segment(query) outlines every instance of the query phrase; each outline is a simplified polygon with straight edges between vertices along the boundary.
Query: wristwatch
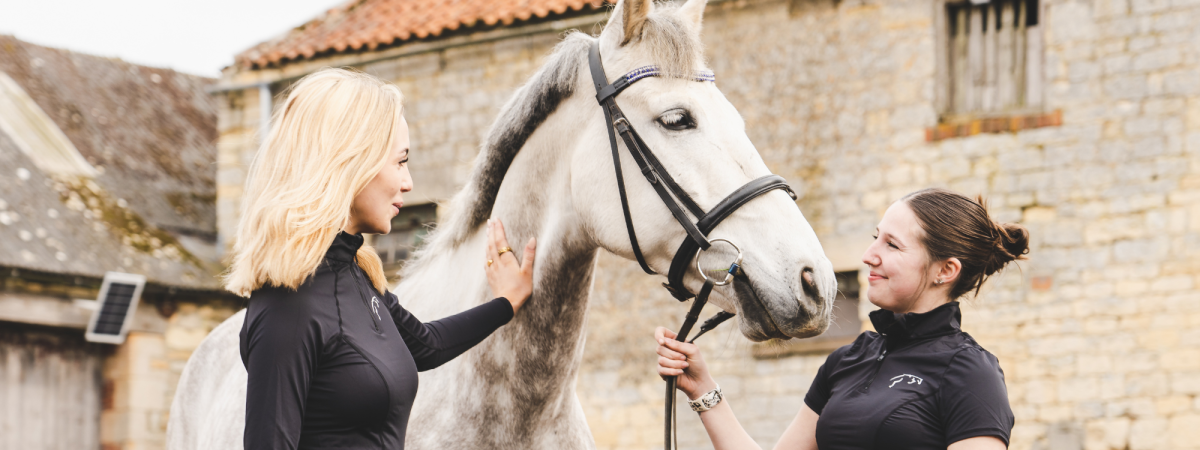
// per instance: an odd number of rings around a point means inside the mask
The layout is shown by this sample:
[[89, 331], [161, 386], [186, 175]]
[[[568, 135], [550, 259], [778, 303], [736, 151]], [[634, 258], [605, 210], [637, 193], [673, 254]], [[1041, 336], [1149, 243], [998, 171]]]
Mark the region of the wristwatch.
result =
[[695, 400], [690, 400], [689, 405], [694, 412], [702, 412], [710, 410], [723, 400], [722, 389], [718, 386], [717, 387]]

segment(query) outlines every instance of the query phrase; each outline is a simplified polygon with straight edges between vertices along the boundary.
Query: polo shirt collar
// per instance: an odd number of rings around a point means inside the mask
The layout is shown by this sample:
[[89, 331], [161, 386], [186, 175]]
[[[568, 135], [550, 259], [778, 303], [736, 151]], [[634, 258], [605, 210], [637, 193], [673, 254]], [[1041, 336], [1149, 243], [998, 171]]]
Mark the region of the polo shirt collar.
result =
[[350, 234], [343, 231], [336, 236], [326, 253], [325, 258], [341, 261], [355, 261], [355, 257], [359, 248], [361, 248], [364, 242], [364, 238], [359, 234]]
[[960, 332], [961, 316], [959, 301], [952, 301], [924, 313], [913, 313], [897, 314], [887, 310], [881, 309], [871, 312], [869, 317], [877, 332], [886, 337], [888, 341], [907, 341], [947, 335]]

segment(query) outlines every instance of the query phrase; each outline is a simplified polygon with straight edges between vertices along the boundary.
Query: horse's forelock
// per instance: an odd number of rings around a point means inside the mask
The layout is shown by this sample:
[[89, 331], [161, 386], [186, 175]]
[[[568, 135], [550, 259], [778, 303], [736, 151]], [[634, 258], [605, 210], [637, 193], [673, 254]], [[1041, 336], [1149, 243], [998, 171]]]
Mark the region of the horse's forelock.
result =
[[641, 36], [630, 44], [637, 46], [639, 50], [647, 52], [648, 59], [658, 66], [669, 76], [685, 78], [691, 78], [697, 69], [704, 66], [703, 46], [698, 29], [677, 13], [679, 7], [671, 4], [657, 5], [655, 10], [647, 17], [641, 32]]

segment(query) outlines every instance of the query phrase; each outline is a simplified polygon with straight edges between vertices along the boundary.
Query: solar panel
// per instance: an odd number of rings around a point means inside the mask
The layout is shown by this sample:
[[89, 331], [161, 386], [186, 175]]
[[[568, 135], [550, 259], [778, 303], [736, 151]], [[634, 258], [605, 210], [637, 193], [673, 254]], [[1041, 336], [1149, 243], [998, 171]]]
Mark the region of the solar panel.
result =
[[108, 272], [100, 289], [98, 300], [98, 307], [94, 311], [85, 335], [87, 341], [114, 344], [120, 344], [124, 342], [132, 318], [145, 283], [145, 277], [141, 275], [113, 272]]

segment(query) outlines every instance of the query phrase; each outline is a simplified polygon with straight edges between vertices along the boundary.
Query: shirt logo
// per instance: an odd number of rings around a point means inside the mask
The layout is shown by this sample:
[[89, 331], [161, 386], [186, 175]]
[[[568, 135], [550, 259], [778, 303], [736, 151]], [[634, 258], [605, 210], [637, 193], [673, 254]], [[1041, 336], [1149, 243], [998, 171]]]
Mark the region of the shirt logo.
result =
[[897, 384], [901, 382], [908, 381], [904, 384], [915, 384], [919, 385], [923, 383], [923, 379], [914, 375], [908, 374], [904, 374], [891, 378], [892, 383], [888, 386], [890, 388]]
[[378, 312], [379, 302], [378, 298], [373, 296], [371, 302], [371, 307], [373, 312], [377, 318], [377, 319], [381, 321], [382, 320]]

